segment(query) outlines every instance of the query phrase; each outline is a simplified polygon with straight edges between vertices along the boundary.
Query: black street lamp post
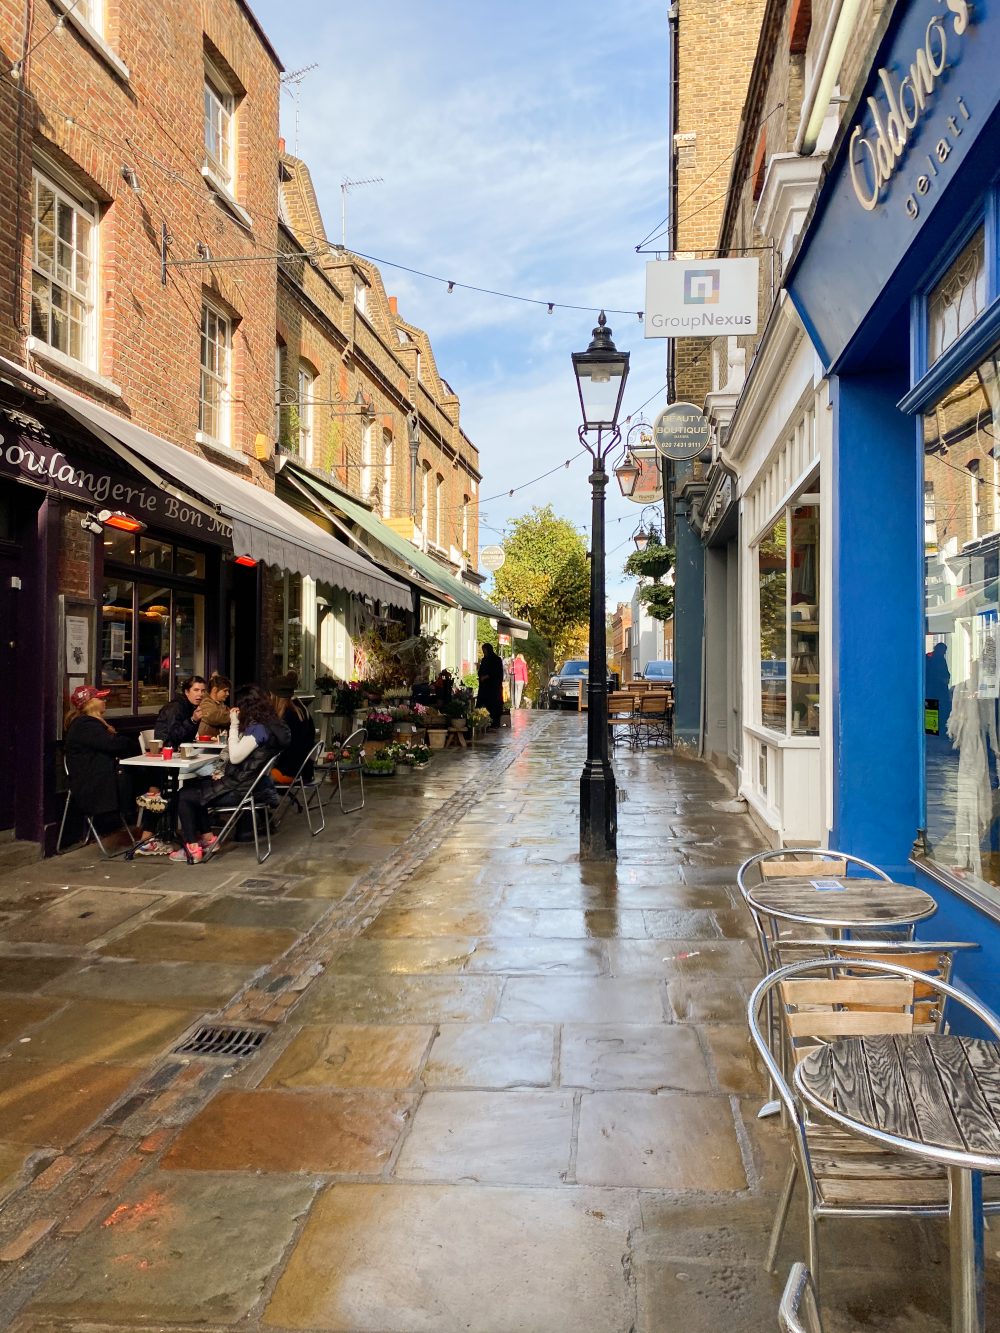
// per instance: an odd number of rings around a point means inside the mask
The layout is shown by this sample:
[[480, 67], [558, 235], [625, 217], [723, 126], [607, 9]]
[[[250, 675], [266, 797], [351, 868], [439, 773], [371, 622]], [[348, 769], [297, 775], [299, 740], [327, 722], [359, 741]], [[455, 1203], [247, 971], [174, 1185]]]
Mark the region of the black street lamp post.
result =
[[593, 459], [591, 477], [592, 501], [587, 754], [580, 782], [580, 860], [612, 860], [616, 858], [617, 800], [614, 774], [609, 757], [607, 717], [607, 662], [605, 592], [605, 494], [608, 478], [605, 462], [621, 441], [617, 423], [629, 367], [629, 353], [617, 352], [602, 310], [587, 352], [571, 354], [584, 419], [578, 437]]

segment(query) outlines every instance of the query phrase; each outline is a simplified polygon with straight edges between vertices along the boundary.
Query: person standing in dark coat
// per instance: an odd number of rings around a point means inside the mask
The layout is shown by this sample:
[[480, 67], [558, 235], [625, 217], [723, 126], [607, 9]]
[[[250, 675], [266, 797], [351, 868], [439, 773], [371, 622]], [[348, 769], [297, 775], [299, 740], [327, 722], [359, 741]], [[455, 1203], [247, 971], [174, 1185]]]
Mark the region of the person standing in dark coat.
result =
[[176, 748], [182, 744], [196, 741], [202, 716], [201, 702], [206, 693], [207, 687], [205, 679], [197, 674], [182, 681], [174, 699], [163, 706], [157, 716], [153, 729], [154, 738], [159, 740], [166, 746]]
[[69, 786], [75, 804], [86, 815], [93, 818], [110, 815], [127, 817], [132, 805], [131, 783], [118, 767], [118, 759], [139, 753], [138, 743], [131, 738], [118, 734], [104, 716], [109, 691], [82, 684], [71, 695], [71, 708], [65, 720], [64, 743]]
[[492, 727], [499, 727], [503, 710], [503, 691], [504, 669], [502, 660], [489, 643], [484, 643], [478, 669], [479, 686], [476, 700], [477, 706], [486, 709], [490, 712]]

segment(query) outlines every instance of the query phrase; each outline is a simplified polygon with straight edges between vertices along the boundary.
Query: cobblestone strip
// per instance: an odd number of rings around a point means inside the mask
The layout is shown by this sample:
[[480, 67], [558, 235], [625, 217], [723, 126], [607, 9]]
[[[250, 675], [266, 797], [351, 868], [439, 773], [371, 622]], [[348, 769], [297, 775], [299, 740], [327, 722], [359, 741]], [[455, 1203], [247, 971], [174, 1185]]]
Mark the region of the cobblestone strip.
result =
[[[168, 1060], [153, 1067], [103, 1117], [101, 1123], [63, 1151], [39, 1151], [29, 1165], [30, 1182], [5, 1202], [0, 1218], [0, 1327], [7, 1327], [50, 1272], [71, 1240], [112, 1213], [114, 1197], [146, 1167], [155, 1163], [179, 1129], [203, 1107], [233, 1067], [227, 1064]], [[277, 1024], [286, 1018], [290, 1009], [338, 949], [373, 919], [405, 879], [412, 875], [453, 831], [454, 824], [472, 809], [553, 718], [536, 720], [448, 799], [450, 819], [445, 825], [437, 807], [417, 824], [405, 842], [359, 878], [334, 914], [323, 919], [276, 963], [254, 978], [220, 1015], [227, 1021]]]

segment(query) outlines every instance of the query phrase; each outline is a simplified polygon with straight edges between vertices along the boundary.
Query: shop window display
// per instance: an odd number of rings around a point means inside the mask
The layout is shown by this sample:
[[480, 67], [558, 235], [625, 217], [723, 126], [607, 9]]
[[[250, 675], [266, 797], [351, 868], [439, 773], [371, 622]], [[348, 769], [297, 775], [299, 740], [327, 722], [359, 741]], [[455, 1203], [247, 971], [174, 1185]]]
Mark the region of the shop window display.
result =
[[100, 684], [111, 691], [107, 703], [109, 714], [121, 715], [155, 713], [171, 696], [178, 681], [188, 674], [205, 672], [205, 596], [186, 584], [184, 576], [192, 567], [204, 571], [205, 558], [203, 554], [145, 537], [114, 533], [105, 540], [100, 637]]
[[1000, 743], [998, 739], [1000, 676], [998, 672], [1000, 516], [1000, 390], [1000, 348], [924, 415], [925, 651], [924, 715], [927, 841], [931, 858], [958, 877], [1000, 887]]
[[814, 502], [789, 506], [758, 543], [758, 583], [760, 638], [760, 724], [779, 733], [797, 736], [817, 736], [819, 732], [820, 671], [819, 612], [819, 506]]
[[272, 645], [272, 679], [292, 671], [302, 677], [303, 668], [302, 575], [271, 567], [273, 632]]

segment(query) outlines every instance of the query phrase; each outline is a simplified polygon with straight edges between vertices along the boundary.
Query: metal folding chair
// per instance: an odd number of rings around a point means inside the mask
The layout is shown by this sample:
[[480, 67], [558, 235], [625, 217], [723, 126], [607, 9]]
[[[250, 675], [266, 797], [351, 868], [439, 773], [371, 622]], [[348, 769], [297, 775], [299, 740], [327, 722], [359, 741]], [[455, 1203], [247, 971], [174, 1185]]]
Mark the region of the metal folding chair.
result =
[[[311, 836], [315, 836], [325, 829], [325, 812], [322, 800], [321, 785], [315, 774], [315, 767], [325, 749], [325, 743], [319, 739], [308, 753], [291, 782], [278, 789], [283, 791], [278, 806], [270, 812], [271, 825], [275, 830], [279, 825], [289, 805], [294, 805], [300, 813], [304, 811]], [[319, 815], [318, 827], [313, 827], [313, 808]], [[313, 776], [307, 780], [304, 774], [312, 770]]]
[[[261, 800], [259, 788], [270, 778], [270, 764], [265, 764], [245, 794], [236, 802], [231, 801], [211, 806], [210, 810], [216, 814], [228, 816], [221, 829], [214, 844], [205, 850], [202, 860], [203, 864], [216, 854], [233, 833], [241, 816], [248, 815], [251, 821], [257, 864], [262, 864], [271, 854], [271, 830], [268, 806]], [[261, 855], [261, 823], [266, 849]]]
[[780, 1333], [824, 1333], [817, 1299], [815, 1284], [809, 1269], [803, 1263], [796, 1263], [791, 1268], [780, 1304], [778, 1321]]
[[[364, 777], [363, 766], [360, 760], [356, 763], [344, 763], [340, 757], [344, 752], [354, 747], [362, 748], [367, 738], [366, 728], [360, 728], [350, 734], [337, 750], [338, 757], [333, 766], [336, 774], [339, 803], [342, 813], [353, 813], [363, 808], [365, 803]], [[344, 805], [343, 794], [343, 775], [358, 774], [360, 786], [360, 804], [348, 807]]]
[[[119, 810], [118, 814], [122, 826], [129, 839], [130, 845], [117, 852], [109, 852], [105, 846], [91, 816], [84, 815], [88, 832], [84, 845], [88, 844], [92, 836], [96, 842], [104, 859], [115, 859], [119, 857], [131, 858], [137, 843], [125, 818]], [[68, 813], [74, 795], [68, 786], [54, 854], [60, 854]], [[64, 771], [68, 781], [69, 771], [67, 762], [64, 756], [63, 761]]]

